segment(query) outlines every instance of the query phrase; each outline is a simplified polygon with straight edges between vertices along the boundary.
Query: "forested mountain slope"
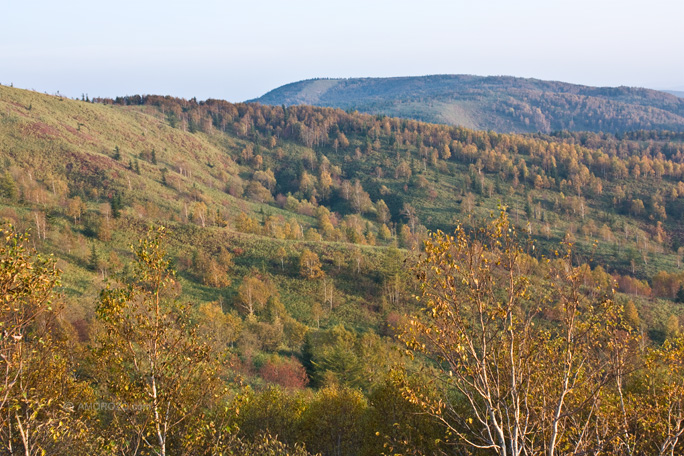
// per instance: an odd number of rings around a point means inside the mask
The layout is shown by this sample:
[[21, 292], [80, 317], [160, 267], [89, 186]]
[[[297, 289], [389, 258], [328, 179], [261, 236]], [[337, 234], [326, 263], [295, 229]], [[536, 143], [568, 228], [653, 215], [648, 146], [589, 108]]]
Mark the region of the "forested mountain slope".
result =
[[[309, 449], [326, 454], [380, 454], [385, 433], [399, 437], [394, 418], [409, 426], [427, 454], [440, 448], [439, 428], [413, 413], [415, 405], [392, 386], [391, 367], [417, 371], [423, 360], [402, 358], [401, 322], [424, 305], [414, 299], [421, 287], [414, 270], [429, 230], [453, 231], [458, 225], [467, 236], [503, 207], [511, 224], [536, 246], [526, 251], [523, 265], [537, 288], [548, 257], [554, 258], [563, 241], [573, 246], [572, 266], [584, 265], [583, 288], [607, 291], [616, 285], [616, 302], [630, 310], [630, 324], [643, 335], [642, 343], [657, 345], [677, 334], [682, 318], [684, 183], [684, 133], [641, 130], [616, 136], [608, 133], [504, 134], [310, 106], [281, 107], [210, 100], [201, 102], [160, 96], [134, 96], [90, 101], [61, 98], [0, 86], [0, 219], [30, 232], [28, 242], [41, 252], [54, 255], [62, 275], [58, 332], [76, 365], [74, 375], [92, 397], [105, 397], [117, 367], [101, 369], [85, 353], [115, 332], [118, 285], [133, 286], [140, 273], [135, 261], [149, 254], [149, 244], [136, 244], [153, 227], [165, 226], [165, 247], [176, 275], [171, 292], [194, 329], [182, 329], [204, 343], [192, 356], [210, 356], [220, 361], [213, 379], [223, 384], [195, 383], [193, 393], [233, 394], [229, 427], [255, 439], [266, 429], [289, 443], [305, 441]], [[214, 416], [203, 415], [188, 435], [212, 434]], [[102, 435], [120, 428], [103, 420]], [[244, 397], [234, 393], [247, 384], [250, 388]], [[133, 290], [144, 295], [151, 287], [140, 287]], [[189, 394], [181, 404], [196, 403]], [[556, 319], [553, 309], [543, 318]]]
[[305, 104], [356, 110], [367, 113], [409, 118], [423, 121], [456, 125], [482, 130], [493, 130], [499, 132], [551, 132], [560, 130], [606, 132], [623, 132], [633, 130], [652, 129], [684, 131], [684, 100], [670, 94], [648, 89], [624, 87], [592, 87], [558, 82], [500, 76], [483, 77], [467, 75], [435, 75], [418, 77], [329, 79], [317, 79], [295, 82], [275, 89], [253, 101], [271, 105], [292, 105]]
[[[659, 270], [678, 271], [682, 241], [681, 221], [684, 213], [683, 150], [682, 133], [637, 132], [621, 136], [587, 133], [535, 136], [505, 135], [313, 107], [272, 107], [210, 100], [201, 103], [165, 97], [132, 97], [89, 103], [2, 87], [0, 145], [3, 157], [5, 216], [33, 229], [47, 247], [63, 259], [68, 274], [86, 274], [91, 257], [126, 256], [123, 238], [141, 234], [149, 223], [173, 225], [179, 244], [193, 247], [178, 251], [177, 263], [187, 279], [188, 291], [208, 299], [235, 300], [241, 277], [253, 267], [269, 273], [288, 290], [297, 282], [298, 253], [305, 244], [318, 251], [337, 291], [340, 310], [349, 304], [349, 317], [362, 324], [373, 322], [353, 302], [375, 303], [367, 309], [373, 314], [385, 297], [382, 284], [389, 278], [374, 264], [393, 245], [405, 249], [418, 248], [426, 229], [452, 230], [457, 220], [485, 216], [502, 204], [508, 207], [513, 220], [550, 249], [565, 237], [575, 239], [581, 252], [610, 273], [650, 280]], [[311, 322], [310, 308], [319, 298], [312, 289], [302, 297], [287, 291], [284, 301], [301, 320]], [[83, 279], [66, 283], [75, 297], [91, 288]], [[214, 262], [223, 250], [234, 258], [222, 269]], [[359, 292], [355, 275], [370, 281]], [[92, 265], [103, 278], [111, 271]], [[201, 233], [206, 242], [186, 242]], [[102, 261], [110, 268], [119, 261]]]
[[[362, 325], [374, 322], [360, 308], [374, 313], [386, 295], [382, 285], [388, 278], [375, 264], [392, 245], [407, 249], [418, 248], [427, 229], [452, 230], [457, 221], [485, 216], [501, 205], [507, 206], [514, 221], [550, 249], [565, 237], [575, 239], [585, 256], [611, 273], [649, 280], [660, 270], [678, 271], [684, 209], [684, 144], [680, 133], [637, 132], [622, 136], [586, 133], [543, 136], [505, 135], [307, 106], [283, 108], [209, 100], [201, 103], [165, 97], [132, 97], [89, 103], [2, 87], [0, 145], [3, 157], [5, 215], [34, 230], [47, 247], [63, 259], [68, 274], [86, 274], [94, 252], [107, 268], [92, 266], [105, 278], [115, 261], [103, 261], [110, 255], [126, 256], [123, 238], [141, 235], [149, 223], [172, 225], [180, 247], [176, 263], [187, 279], [188, 292], [212, 300], [235, 301], [241, 277], [253, 267], [269, 273], [288, 290], [284, 301], [301, 320], [311, 322], [311, 307], [320, 297], [311, 289], [296, 297], [298, 253], [305, 245], [319, 253], [340, 297], [331, 314], [349, 304], [347, 316]], [[83, 279], [66, 283], [75, 297], [91, 288]], [[223, 250], [232, 258], [224, 268], [214, 264]], [[359, 290], [357, 277], [370, 281]], [[200, 232], [205, 241], [191, 242]]]

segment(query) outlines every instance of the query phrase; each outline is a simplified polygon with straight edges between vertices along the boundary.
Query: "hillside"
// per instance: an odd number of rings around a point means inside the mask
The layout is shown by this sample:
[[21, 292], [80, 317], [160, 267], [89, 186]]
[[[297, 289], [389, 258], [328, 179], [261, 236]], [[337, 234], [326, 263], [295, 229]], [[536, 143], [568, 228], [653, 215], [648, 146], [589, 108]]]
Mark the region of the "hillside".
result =
[[317, 79], [301, 81], [282, 86], [252, 101], [270, 105], [294, 105], [305, 104], [393, 116], [499, 132], [548, 132], [564, 130], [574, 131], [621, 132], [648, 129], [684, 131], [684, 100], [673, 95], [649, 89], [622, 87], [593, 87], [557, 82], [509, 77], [483, 77], [467, 75], [436, 75], [417, 77], [329, 79]]
[[[384, 284], [396, 270], [382, 258], [419, 247], [426, 230], [452, 230], [458, 220], [483, 218], [504, 203], [518, 225], [528, 230], [546, 250], [566, 238], [576, 239], [578, 250], [610, 273], [649, 280], [660, 271], [678, 271], [684, 236], [680, 223], [684, 215], [684, 144], [681, 134], [641, 132], [619, 139], [609, 135], [588, 134], [549, 136], [502, 135], [312, 107], [270, 107], [211, 100], [201, 103], [164, 97], [132, 97], [88, 103], [0, 86], [0, 138], [5, 184], [3, 216], [23, 228], [33, 228], [41, 247], [62, 259], [67, 295], [77, 301], [84, 320], [89, 317], [84, 295], [95, 298], [94, 274], [106, 278], [128, 253], [127, 243], [142, 236], [150, 223], [171, 227], [172, 250], [188, 297], [225, 302], [238, 313], [242, 311], [236, 300], [242, 278], [258, 270], [274, 282], [288, 311], [300, 322], [312, 325], [311, 308], [324, 284], [300, 276], [298, 253], [306, 246], [318, 254], [337, 295], [329, 321], [378, 330], [386, 316]], [[225, 250], [232, 259], [223, 267], [212, 260]], [[101, 260], [101, 267], [92, 265], [94, 255]], [[591, 247], [595, 238], [601, 239], [597, 250]], [[407, 288], [401, 300], [411, 296]]]
[[[289, 444], [305, 442], [309, 450], [323, 454], [381, 454], [386, 439], [404, 440], [396, 422], [400, 421], [425, 455], [445, 450], [440, 431], [396, 385], [403, 369], [413, 374], [409, 382], [420, 382], [434, 364], [404, 356], [403, 322], [425, 305], [415, 299], [421, 288], [413, 267], [428, 253], [423, 244], [432, 230], [473, 234], [502, 209], [524, 242], [534, 242], [518, 267], [529, 274], [530, 296], [543, 292], [547, 273], [563, 242], [573, 245], [570, 265], [580, 266], [583, 290], [618, 291], [613, 303], [631, 310], [629, 323], [639, 334], [639, 346], [656, 346], [677, 334], [684, 316], [682, 256], [684, 252], [684, 133], [645, 130], [616, 135], [605, 133], [503, 134], [311, 106], [286, 107], [208, 100], [202, 102], [159, 96], [135, 96], [89, 101], [60, 98], [0, 85], [0, 220], [29, 231], [28, 245], [53, 256], [62, 272], [55, 332], [69, 356], [58, 356], [52, 370], [70, 363], [68, 375], [42, 375], [79, 385], [78, 395], [110, 401], [131, 393], [131, 402], [149, 400], [147, 377], [116, 390], [118, 383], [128, 381], [134, 361], [119, 362], [119, 357], [139, 355], [120, 338], [110, 357], [101, 355], [116, 334], [117, 312], [105, 313], [127, 301], [111, 289], [149, 293], [150, 285], [133, 288], [141, 276], [131, 248], [154, 227], [165, 226], [164, 245], [175, 277], [172, 289], [161, 296], [174, 304], [169, 333], [190, 347], [171, 361], [184, 365], [170, 373], [195, 372], [194, 380], [181, 383], [177, 412], [197, 419], [179, 419], [184, 437], [168, 445], [208, 448], [205, 439], [239, 430], [241, 438], [270, 440], [265, 431]], [[82, 454], [110, 454], [114, 445], [122, 455], [138, 435], [110, 416], [84, 417], [89, 432], [68, 434], [71, 438], [99, 431], [101, 440], [86, 438]], [[542, 321], [556, 323], [558, 309], [549, 308]], [[200, 400], [207, 414], [192, 414]], [[124, 336], [139, 337], [136, 324]], [[187, 326], [173, 327], [187, 314]], [[148, 415], [142, 429], [153, 429]], [[65, 443], [49, 434], [45, 441]], [[246, 450], [234, 454], [270, 454]], [[100, 453], [87, 448], [104, 444]], [[218, 454], [193, 450], [186, 454]]]

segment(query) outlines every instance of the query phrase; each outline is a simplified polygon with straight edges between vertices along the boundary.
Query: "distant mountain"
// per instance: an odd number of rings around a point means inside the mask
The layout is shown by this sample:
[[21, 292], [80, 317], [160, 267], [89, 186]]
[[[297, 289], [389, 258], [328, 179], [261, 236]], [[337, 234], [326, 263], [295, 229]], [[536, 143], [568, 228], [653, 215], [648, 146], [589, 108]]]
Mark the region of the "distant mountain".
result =
[[665, 90], [662, 92], [665, 92], [676, 96], [680, 98], [684, 98], [684, 91], [670, 90]]
[[670, 93], [641, 88], [619, 87], [593, 87], [560, 82], [502, 76], [486, 77], [467, 75], [436, 75], [416, 77], [332, 79], [313, 79], [287, 84], [251, 101], [272, 105], [295, 105], [306, 104], [355, 110], [366, 113], [379, 114], [500, 132], [548, 132], [561, 130], [618, 132], [654, 129], [684, 131], [684, 100]]

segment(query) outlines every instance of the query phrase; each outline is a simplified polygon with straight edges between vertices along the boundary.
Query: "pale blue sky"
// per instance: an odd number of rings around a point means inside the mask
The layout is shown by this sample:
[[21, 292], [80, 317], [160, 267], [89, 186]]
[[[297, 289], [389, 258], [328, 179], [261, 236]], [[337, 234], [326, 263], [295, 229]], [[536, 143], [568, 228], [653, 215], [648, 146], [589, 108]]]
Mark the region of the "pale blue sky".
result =
[[350, 0], [335, 2], [304, 0], [191, 1], [125, 0], [103, 2], [96, 0], [0, 0], [0, 83], [71, 96], [111, 96], [141, 93], [168, 94], [182, 97], [221, 98], [236, 102], [256, 97], [282, 84], [315, 77], [397, 76], [436, 74], [510, 75], [605, 86], [625, 85], [684, 90], [684, 0], [617, 1], [607, 0], [483, 0], [461, 1]]

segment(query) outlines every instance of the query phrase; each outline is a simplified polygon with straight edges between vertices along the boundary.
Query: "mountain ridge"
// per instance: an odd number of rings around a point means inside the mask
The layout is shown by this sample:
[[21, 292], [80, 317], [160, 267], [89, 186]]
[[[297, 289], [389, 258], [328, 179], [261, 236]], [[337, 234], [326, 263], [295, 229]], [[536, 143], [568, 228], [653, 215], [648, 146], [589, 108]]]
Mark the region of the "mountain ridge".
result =
[[622, 86], [618, 87], [597, 87], [536, 79], [506, 76], [442, 75], [383, 78], [319, 78], [293, 82], [270, 91], [258, 98], [249, 101], [272, 105], [291, 105], [308, 104], [419, 120], [485, 130], [522, 133], [540, 132], [547, 133], [560, 130], [621, 132], [646, 129], [684, 131], [684, 101], [673, 94], [649, 89]]

